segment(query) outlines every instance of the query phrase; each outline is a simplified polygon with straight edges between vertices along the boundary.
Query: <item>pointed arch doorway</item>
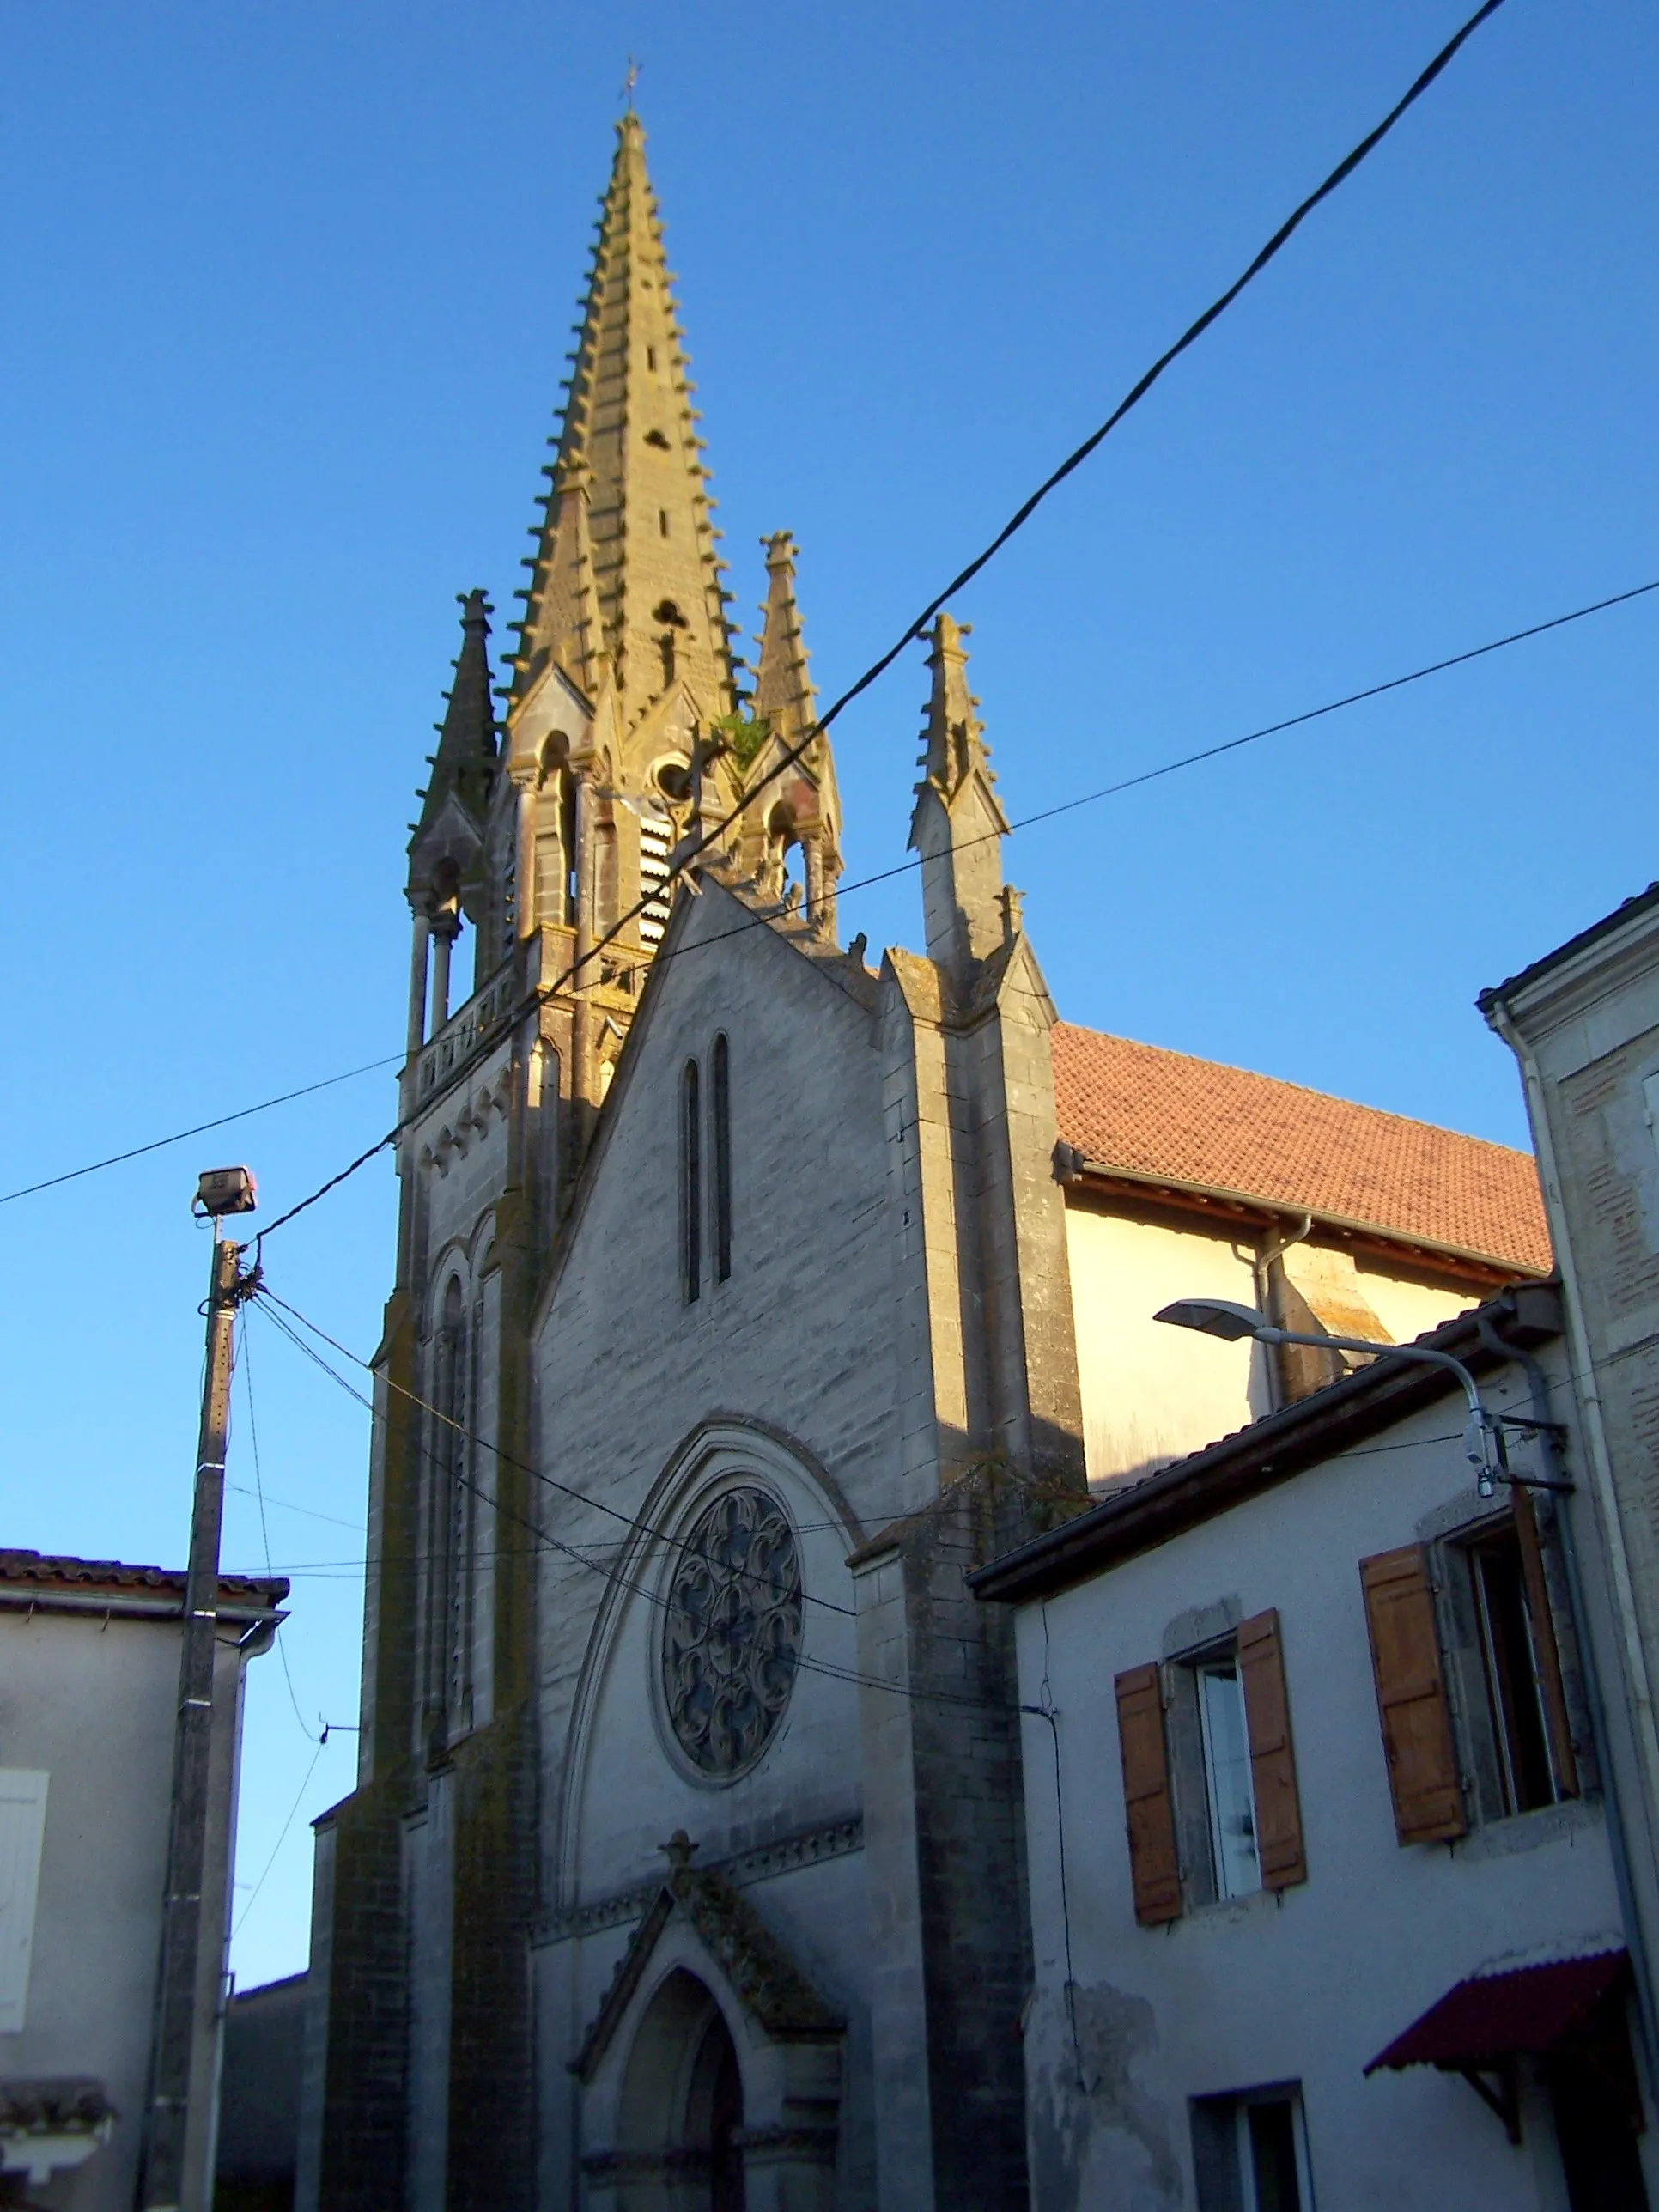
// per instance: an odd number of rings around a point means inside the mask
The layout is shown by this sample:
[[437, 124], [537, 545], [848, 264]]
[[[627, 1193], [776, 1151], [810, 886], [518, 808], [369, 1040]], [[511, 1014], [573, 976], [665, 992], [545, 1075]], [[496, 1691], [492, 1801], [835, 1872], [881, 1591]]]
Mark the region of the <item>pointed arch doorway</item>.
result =
[[616, 2198], [617, 2212], [660, 2207], [666, 2212], [745, 2212], [743, 2079], [736, 2047], [721, 2009], [704, 1982], [682, 1966], [668, 1974], [647, 2006], [627, 2062], [617, 2116], [617, 2164], [627, 2179]]

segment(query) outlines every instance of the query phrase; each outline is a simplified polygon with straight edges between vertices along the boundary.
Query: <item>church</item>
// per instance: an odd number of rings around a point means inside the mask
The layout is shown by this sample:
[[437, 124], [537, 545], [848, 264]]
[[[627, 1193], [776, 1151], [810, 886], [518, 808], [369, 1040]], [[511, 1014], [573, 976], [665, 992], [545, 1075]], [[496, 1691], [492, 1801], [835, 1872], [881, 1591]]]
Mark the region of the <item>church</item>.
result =
[[1519, 1152], [1061, 1021], [1000, 863], [1006, 823], [957, 624], [935, 623], [913, 817], [925, 951], [870, 951], [836, 922], [842, 824], [829, 738], [817, 729], [788, 534], [766, 540], [763, 624], [751, 668], [739, 657], [641, 127], [622, 123], [511, 664], [494, 669], [486, 595], [464, 599], [459, 655], [408, 859], [413, 944], [399, 1112], [400, 1224], [376, 1373], [359, 1765], [355, 1790], [318, 1822], [299, 2195], [306, 2212], [731, 2209], [755, 2212], [1008, 2212], [1028, 2201], [1022, 2026], [1032, 1987], [1012, 1629], [963, 1579], [998, 1552], [1346, 1371], [1341, 1352], [1217, 1344], [1152, 1323], [1171, 1297], [1212, 1295], [1264, 1307], [1295, 1331], [1400, 1342], [1552, 1265], [1532, 1160]]

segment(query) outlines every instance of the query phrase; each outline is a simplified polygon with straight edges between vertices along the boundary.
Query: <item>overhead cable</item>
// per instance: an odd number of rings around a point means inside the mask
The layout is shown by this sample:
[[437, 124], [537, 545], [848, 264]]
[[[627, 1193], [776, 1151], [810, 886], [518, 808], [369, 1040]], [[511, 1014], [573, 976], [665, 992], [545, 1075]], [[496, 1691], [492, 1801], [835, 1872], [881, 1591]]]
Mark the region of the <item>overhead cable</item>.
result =
[[[583, 1553], [508, 1505], [459, 1470], [450, 1469], [453, 1479], [502, 1516], [521, 1527], [535, 1540], [535, 1547], [555, 1551], [619, 1590], [667, 1612], [671, 1607], [671, 1599]], [[1017, 1710], [1004, 1701], [980, 1698], [950, 1691], [921, 1689], [800, 1653], [795, 1662], [798, 1669], [860, 1687], [866, 1687], [918, 1701], [1008, 1713]], [[268, 1319], [299, 1350], [375, 1419], [374, 1403], [335, 1369], [288, 1323], [267, 1297], [260, 1300]], [[829, 1610], [844, 1613], [848, 1608], [828, 1606]]]
[[[741, 817], [759, 793], [799, 762], [848, 706], [878, 679], [956, 593], [979, 574], [1054, 490], [1086, 460], [1177, 359], [1216, 321], [1279, 252], [1310, 213], [1350, 177], [1443, 71], [1476, 29], [1504, 3], [1504, 0], [1486, 0], [1437, 52], [1384, 117], [1290, 214], [1239, 275], [1150, 366], [1103, 422], [1031, 493], [986, 546], [910, 621], [896, 641], [842, 692], [804, 738], [784, 752], [735, 807], [675, 861], [664, 880], [626, 911], [539, 996], [559, 990], [608, 945]], [[162, 1147], [307, 1093], [301, 1090], [3, 1195], [1, 1205]], [[320, 1188], [265, 1227], [261, 1238], [288, 1223], [395, 1141], [406, 1124], [398, 1124]], [[404, 1055], [391, 1055], [368, 1066], [391, 1066]]]
[[951, 599], [978, 575], [1052, 493], [1086, 461], [1182, 353], [1189, 349], [1274, 259], [1306, 218], [1352, 175], [1443, 71], [1474, 31], [1504, 3], [1504, 0], [1486, 0], [1432, 58], [1393, 107], [1282, 222], [1241, 273], [1151, 365], [1101, 424], [1071, 453], [1024, 501], [998, 532], [912, 619], [892, 644], [842, 692], [806, 735], [787, 750], [726, 814], [677, 859], [665, 877], [623, 914], [553, 982], [549, 991], [562, 988], [651, 905], [660, 901], [667, 887], [732, 827], [763, 789], [799, 763], [848, 705], [878, 679]]
[[119, 1164], [355, 1079], [360, 1075], [401, 1063], [404, 1054], [387, 1056], [158, 1139], [0, 1195], [2, 1206]]
[[[560, 1480], [526, 1462], [521, 1461], [387, 1375], [382, 1376], [386, 1386], [461, 1438], [489, 1453], [501, 1464], [526, 1475], [576, 1504], [623, 1523], [633, 1534], [670, 1543], [679, 1542], [663, 1528]], [[273, 1305], [356, 1366], [373, 1376], [375, 1369], [262, 1284], [258, 1294], [268, 1307]], [[852, 1618], [851, 1608], [808, 1595], [805, 1601]]]
[[[1014, 819], [1009, 825], [1009, 835], [1123, 793], [1445, 672], [1659, 591], [1658, 578], [1488, 641], [1240, 735], [1178, 757], [1109, 785]], [[261, 1231], [260, 1241], [311, 1206], [394, 1143], [430, 1110], [428, 1100], [364, 1151], [344, 1169]], [[648, 964], [654, 968], [775, 921], [778, 910], [769, 908], [750, 915], [727, 929], [710, 933], [688, 945], [667, 948], [652, 955]], [[920, 855], [913, 855], [889, 867], [840, 886], [836, 895], [839, 900], [916, 871], [922, 864]], [[999, 840], [1004, 833], [996, 830], [962, 841], [958, 849]], [[544, 994], [538, 993], [526, 1001], [526, 1008]]]

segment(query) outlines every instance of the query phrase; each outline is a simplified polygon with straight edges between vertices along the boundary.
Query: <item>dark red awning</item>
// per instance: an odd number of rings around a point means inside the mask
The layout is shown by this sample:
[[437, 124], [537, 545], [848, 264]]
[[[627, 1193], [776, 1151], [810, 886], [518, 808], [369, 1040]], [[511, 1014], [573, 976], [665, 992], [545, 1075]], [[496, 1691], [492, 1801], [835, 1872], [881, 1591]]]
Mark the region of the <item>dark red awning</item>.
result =
[[1463, 1980], [1454, 1987], [1365, 2067], [1364, 2073], [1426, 2063], [1455, 2069], [1489, 2068], [1519, 2053], [1542, 2054], [1553, 2049], [1623, 1984], [1629, 1966], [1626, 1952], [1618, 1950]]

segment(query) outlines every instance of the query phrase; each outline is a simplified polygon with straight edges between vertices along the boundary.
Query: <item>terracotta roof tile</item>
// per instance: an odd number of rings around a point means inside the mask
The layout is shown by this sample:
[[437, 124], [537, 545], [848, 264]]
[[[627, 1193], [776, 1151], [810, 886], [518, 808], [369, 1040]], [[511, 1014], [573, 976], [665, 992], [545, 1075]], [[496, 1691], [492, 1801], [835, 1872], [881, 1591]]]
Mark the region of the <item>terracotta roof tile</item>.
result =
[[[0, 1583], [46, 1588], [79, 1588], [90, 1590], [149, 1590], [183, 1596], [186, 1580], [185, 1571], [107, 1560], [90, 1560], [68, 1555], [43, 1555], [33, 1550], [0, 1547]], [[284, 1577], [258, 1577], [229, 1574], [221, 1577], [220, 1589], [222, 1595], [276, 1604], [287, 1596], [290, 1585]]]
[[1227, 1191], [1271, 1204], [1367, 1226], [1405, 1242], [1446, 1247], [1542, 1274], [1553, 1266], [1550, 1239], [1531, 1155], [1250, 1073], [1061, 1023], [1052, 1032], [1060, 1134], [1092, 1164], [1133, 1176]]

